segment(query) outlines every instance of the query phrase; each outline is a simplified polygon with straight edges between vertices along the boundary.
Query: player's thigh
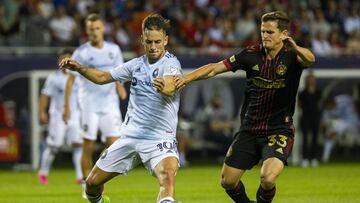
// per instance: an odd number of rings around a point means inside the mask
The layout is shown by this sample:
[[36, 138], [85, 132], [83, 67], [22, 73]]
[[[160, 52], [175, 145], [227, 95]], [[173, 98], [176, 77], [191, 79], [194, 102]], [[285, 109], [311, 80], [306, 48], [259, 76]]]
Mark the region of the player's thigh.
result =
[[136, 151], [136, 147], [139, 141], [137, 139], [133, 139], [124, 137], [117, 140], [109, 147], [103, 151], [96, 163], [96, 166], [102, 170], [108, 172], [114, 172], [120, 174], [126, 174], [132, 169], [140, 163], [142, 162], [139, 156]]
[[46, 141], [49, 146], [58, 147], [62, 146], [64, 143], [66, 129], [66, 125], [63, 121], [61, 115], [59, 115], [53, 114], [55, 115], [50, 115], [50, 117], [48, 127], [48, 135], [46, 139]]
[[267, 159], [273, 158], [276, 158], [281, 161], [282, 161], [284, 165], [287, 165], [287, 160], [291, 153], [294, 141], [294, 138], [292, 134], [284, 133], [277, 133], [272, 135], [266, 136], [264, 136], [257, 138], [258, 145], [259, 145], [262, 151], [262, 157], [261, 159], [264, 164]]
[[100, 116], [98, 113], [86, 111], [87, 110], [82, 110], [81, 113], [81, 117], [80, 121], [83, 137], [84, 138], [86, 139], [95, 141], [97, 139], [97, 135], [99, 127]]
[[99, 126], [102, 134], [102, 139], [104, 142], [106, 138], [109, 137], [119, 137], [120, 135], [120, 127], [122, 123], [122, 120], [121, 115], [119, 110], [113, 110], [115, 111], [105, 113], [101, 115]]
[[[175, 138], [171, 139], [157, 140], [143, 140], [139, 142], [137, 150], [145, 166], [150, 173], [155, 176], [155, 167], [162, 161], [166, 159], [171, 161], [172, 162], [171, 166], [175, 167], [176, 165], [176, 169], [179, 165], [179, 157], [177, 149], [177, 143]], [[168, 159], [166, 158], [171, 158], [172, 159]]]
[[266, 179], [268, 181], [275, 181], [276, 179], [281, 173], [283, 171], [284, 165], [283, 161], [275, 157], [273, 157], [265, 160], [262, 165], [260, 173], [262, 179]]

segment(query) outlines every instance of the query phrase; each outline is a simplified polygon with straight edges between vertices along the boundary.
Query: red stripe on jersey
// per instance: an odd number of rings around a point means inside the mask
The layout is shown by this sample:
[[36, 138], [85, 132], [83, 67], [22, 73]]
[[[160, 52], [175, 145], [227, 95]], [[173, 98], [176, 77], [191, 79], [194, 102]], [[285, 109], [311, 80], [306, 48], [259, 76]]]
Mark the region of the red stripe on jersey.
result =
[[223, 62], [227, 69], [227, 70], [231, 71], [232, 70], [232, 66], [230, 64], [227, 60], [228, 59], [225, 59], [221, 62]]

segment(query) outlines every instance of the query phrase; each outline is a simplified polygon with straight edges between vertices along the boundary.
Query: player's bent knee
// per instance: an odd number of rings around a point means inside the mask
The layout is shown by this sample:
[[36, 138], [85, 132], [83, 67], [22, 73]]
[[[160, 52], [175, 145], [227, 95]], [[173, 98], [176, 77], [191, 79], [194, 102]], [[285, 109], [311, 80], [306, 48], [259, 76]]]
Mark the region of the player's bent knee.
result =
[[161, 183], [170, 183], [174, 182], [175, 177], [176, 173], [176, 170], [172, 169], [166, 169], [162, 171], [161, 170], [159, 177]]
[[268, 173], [266, 174], [262, 174], [261, 177], [261, 184], [267, 186], [271, 188], [275, 185], [275, 180], [276, 182], [277, 175], [273, 173]]
[[222, 176], [221, 181], [221, 185], [224, 189], [229, 190], [227, 189], [232, 189], [236, 187], [239, 181], [240, 180], [238, 180], [227, 178], [224, 176]]

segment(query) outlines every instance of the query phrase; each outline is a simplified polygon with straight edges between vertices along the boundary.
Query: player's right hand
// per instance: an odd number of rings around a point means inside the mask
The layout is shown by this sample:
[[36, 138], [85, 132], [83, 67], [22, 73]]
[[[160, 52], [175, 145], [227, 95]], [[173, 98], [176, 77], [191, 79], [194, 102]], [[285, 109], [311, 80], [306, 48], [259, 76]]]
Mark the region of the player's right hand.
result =
[[70, 111], [69, 107], [66, 107], [65, 105], [63, 115], [63, 120], [65, 123], [66, 124], [67, 124], [69, 119], [70, 119]]
[[41, 112], [40, 115], [40, 123], [43, 124], [47, 124], [49, 120], [48, 115], [46, 112]]
[[81, 67], [81, 66], [78, 62], [73, 59], [69, 58], [64, 58], [64, 60], [63, 58], [59, 64], [60, 69], [68, 69], [74, 71], [75, 71]]

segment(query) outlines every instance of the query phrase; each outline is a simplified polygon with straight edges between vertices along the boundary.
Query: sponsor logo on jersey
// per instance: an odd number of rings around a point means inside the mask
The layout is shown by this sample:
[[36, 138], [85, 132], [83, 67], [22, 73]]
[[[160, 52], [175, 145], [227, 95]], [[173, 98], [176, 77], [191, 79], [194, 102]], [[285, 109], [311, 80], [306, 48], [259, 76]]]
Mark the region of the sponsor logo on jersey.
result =
[[285, 81], [284, 79], [270, 80], [260, 77], [256, 77], [251, 79], [254, 85], [261, 88], [272, 89], [276, 89], [283, 88], [287, 85], [285, 85]]
[[150, 81], [142, 80], [138, 79], [135, 77], [133, 77], [131, 83], [132, 86], [135, 86], [139, 84], [142, 85], [150, 87], [152, 87], [155, 85]]

